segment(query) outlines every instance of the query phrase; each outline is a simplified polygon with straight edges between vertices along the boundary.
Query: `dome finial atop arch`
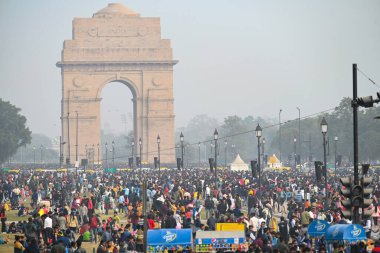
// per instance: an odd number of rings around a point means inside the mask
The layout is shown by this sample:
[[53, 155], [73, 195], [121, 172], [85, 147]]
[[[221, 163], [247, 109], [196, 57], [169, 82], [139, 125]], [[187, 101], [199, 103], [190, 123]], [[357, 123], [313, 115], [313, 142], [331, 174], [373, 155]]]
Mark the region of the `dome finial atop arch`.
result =
[[120, 3], [109, 3], [108, 6], [95, 13], [93, 16], [95, 18], [103, 18], [113, 16], [123, 17], [127, 16], [132, 17], [138, 17], [141, 15], [140, 14], [130, 9], [124, 5]]

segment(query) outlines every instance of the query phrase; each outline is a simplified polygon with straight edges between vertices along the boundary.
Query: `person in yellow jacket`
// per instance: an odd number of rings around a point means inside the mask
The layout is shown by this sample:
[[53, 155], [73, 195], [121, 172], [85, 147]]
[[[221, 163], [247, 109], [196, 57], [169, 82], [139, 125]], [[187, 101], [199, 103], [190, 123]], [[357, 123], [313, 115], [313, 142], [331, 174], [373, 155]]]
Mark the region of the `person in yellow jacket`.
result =
[[68, 224], [71, 231], [76, 232], [79, 224], [78, 221], [77, 217], [73, 214], [75, 213], [71, 213], [68, 219], [68, 223], [70, 224]]

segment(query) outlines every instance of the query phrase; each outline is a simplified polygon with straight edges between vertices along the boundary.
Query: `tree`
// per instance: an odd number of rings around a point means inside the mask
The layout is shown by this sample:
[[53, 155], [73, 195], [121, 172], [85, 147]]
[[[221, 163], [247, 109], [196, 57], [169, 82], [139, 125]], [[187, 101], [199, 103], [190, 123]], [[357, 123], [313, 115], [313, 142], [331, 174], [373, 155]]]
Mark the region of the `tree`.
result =
[[30, 143], [31, 139], [31, 131], [26, 126], [26, 118], [22, 115], [18, 113], [22, 110], [13, 105], [9, 102], [0, 99], [0, 164], [6, 161], [13, 155], [16, 153], [18, 148], [25, 145]]

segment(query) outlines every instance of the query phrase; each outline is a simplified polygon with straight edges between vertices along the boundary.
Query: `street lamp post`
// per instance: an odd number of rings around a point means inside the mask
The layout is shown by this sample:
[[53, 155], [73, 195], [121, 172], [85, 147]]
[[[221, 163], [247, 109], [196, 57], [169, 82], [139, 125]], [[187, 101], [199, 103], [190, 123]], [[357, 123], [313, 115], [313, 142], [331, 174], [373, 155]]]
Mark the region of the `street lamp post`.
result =
[[113, 140], [112, 142], [112, 164], [114, 168], [115, 166], [114, 162], [115, 154], [115, 148], [114, 144], [115, 144]]
[[42, 165], [43, 161], [43, 145], [40, 145], [40, 162]]
[[258, 161], [259, 178], [259, 187], [258, 187], [260, 199], [261, 199], [261, 167], [260, 150], [260, 139], [262, 135], [262, 129], [259, 124], [258, 124], [255, 130], [255, 132], [258, 142], [257, 141], [258, 156], [257, 163]]
[[335, 166], [334, 165], [335, 170], [335, 174], [336, 174], [337, 162], [337, 148], [338, 136], [335, 136], [334, 139], [334, 148], [335, 158], [334, 162]]
[[235, 150], [236, 146], [237, 145], [233, 144], [231, 146], [233, 150], [233, 159], [231, 160], [234, 160], [236, 156], [236, 148]]
[[295, 170], [297, 167], [297, 151], [296, 147], [297, 143], [297, 139], [298, 138], [294, 137], [294, 160]]
[[76, 160], [74, 161], [78, 161], [78, 111], [74, 111], [76, 112], [76, 145], [75, 143], [76, 149]]
[[298, 110], [298, 151], [300, 158], [299, 160], [301, 161], [302, 146], [301, 135], [301, 116], [300, 118], [301, 113], [301, 109], [298, 107], [295, 108]]
[[327, 182], [327, 171], [326, 154], [326, 134], [328, 129], [328, 125], [324, 117], [323, 118], [321, 122], [321, 131], [323, 135], [323, 145], [324, 163], [324, 168], [325, 186], [324, 184], [325, 190], [325, 210], [326, 212], [329, 206], [328, 203], [328, 199]]
[[217, 144], [218, 146], [217, 140], [218, 142], [218, 133], [217, 129], [215, 129], [214, 134], [214, 142], [215, 148], [214, 152], [215, 150], [214, 165], [215, 181], [215, 187], [217, 187], [217, 151], [218, 147]]
[[92, 169], [94, 168], [95, 160], [95, 156], [94, 158], [95, 154], [95, 148], [93, 147], [95, 147], [93, 143], [92, 146], [91, 154], [92, 164]]
[[263, 160], [263, 167], [264, 169], [266, 165], [265, 161], [264, 157], [265, 159], [265, 145], [266, 141], [264, 136], [261, 143], [262, 147], [262, 151], [260, 152], [262, 152], [261, 156], [263, 157], [262, 162]]
[[225, 157], [225, 162], [224, 165], [225, 163], [225, 168], [227, 168], [227, 143], [228, 145], [227, 138], [224, 143], [225, 145], [225, 151], [224, 149]]
[[157, 138], [158, 152], [158, 159], [159, 173], [159, 178], [161, 181], [161, 176], [160, 167], [161, 169], [160, 162], [160, 137], [158, 134]]
[[142, 168], [142, 140], [140, 136], [139, 141], [139, 149], [140, 153], [139, 151], [140, 155], [140, 159], [139, 163], [140, 171]]
[[184, 167], [184, 149], [183, 145], [184, 141], [184, 136], [182, 132], [181, 132], [180, 136], [181, 148], [181, 163], [180, 165], [183, 170]]
[[279, 149], [280, 163], [282, 160], [282, 154], [281, 150], [282, 146], [281, 139], [281, 117], [282, 109], [280, 109], [279, 114]]
[[201, 144], [202, 143], [198, 142], [198, 155], [199, 167], [201, 167]]
[[88, 152], [87, 143], [85, 146], [85, 151], [86, 155], [85, 158], [88, 159]]
[[34, 165], [36, 162], [36, 156], [35, 152], [36, 148], [37, 147], [33, 146], [34, 156]]
[[108, 144], [106, 141], [105, 145], [106, 155], [105, 159], [106, 163], [106, 168], [108, 168]]
[[132, 170], [134, 167], [134, 159], [135, 161], [134, 157], [134, 153], [135, 143], [136, 142], [132, 141], [132, 146], [131, 144], [132, 150], [131, 149], [132, 153]]
[[98, 142], [97, 147], [97, 164], [99, 167], [100, 163], [99, 165], [99, 160], [100, 146]]

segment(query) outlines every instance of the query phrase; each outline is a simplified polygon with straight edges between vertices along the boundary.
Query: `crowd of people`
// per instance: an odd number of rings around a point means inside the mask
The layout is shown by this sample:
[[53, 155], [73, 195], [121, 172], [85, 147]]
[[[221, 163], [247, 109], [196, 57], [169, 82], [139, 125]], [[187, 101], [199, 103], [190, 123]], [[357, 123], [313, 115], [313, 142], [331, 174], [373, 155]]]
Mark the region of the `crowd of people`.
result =
[[[17, 234], [14, 241], [15, 252], [37, 253], [48, 252], [71, 252], [82, 253], [87, 251], [83, 248], [83, 242], [91, 243], [98, 253], [121, 252], [144, 252], [144, 220], [147, 229], [168, 228], [191, 228], [195, 239], [197, 230], [214, 231], [217, 223], [234, 222], [244, 224], [247, 246], [236, 251], [261, 252], [326, 252], [326, 242], [323, 237], [312, 240], [307, 233], [307, 226], [315, 219], [325, 220], [332, 224], [352, 222], [341, 215], [340, 178], [351, 173], [348, 169], [340, 168], [336, 171], [332, 170], [328, 172], [327, 199], [324, 188], [324, 181], [318, 183], [313, 169], [306, 171], [299, 170], [285, 171], [263, 171], [261, 178], [261, 189], [258, 188], [258, 179], [252, 177], [251, 171], [235, 171], [219, 168], [215, 179], [209, 169], [199, 168], [186, 168], [182, 170], [168, 169], [158, 172], [150, 169], [106, 173], [101, 169], [91, 173], [41, 172], [30, 170], [23, 170], [15, 174], [0, 172], [0, 211], [2, 238], [7, 239], [5, 233]], [[369, 208], [373, 210], [372, 217], [362, 223], [366, 230], [368, 237], [378, 239], [380, 233], [377, 226], [379, 217], [378, 202], [380, 195], [378, 172], [372, 171], [374, 182], [373, 204]], [[21, 221], [7, 221], [10, 209], [16, 209]], [[346, 244], [333, 244], [334, 252], [344, 252]], [[193, 248], [184, 248], [179, 252], [192, 252]], [[146, 192], [146, 206], [144, 207], [144, 194]], [[361, 252], [365, 252], [365, 246], [361, 245]], [[0, 239], [0, 244], [8, 241]]]

